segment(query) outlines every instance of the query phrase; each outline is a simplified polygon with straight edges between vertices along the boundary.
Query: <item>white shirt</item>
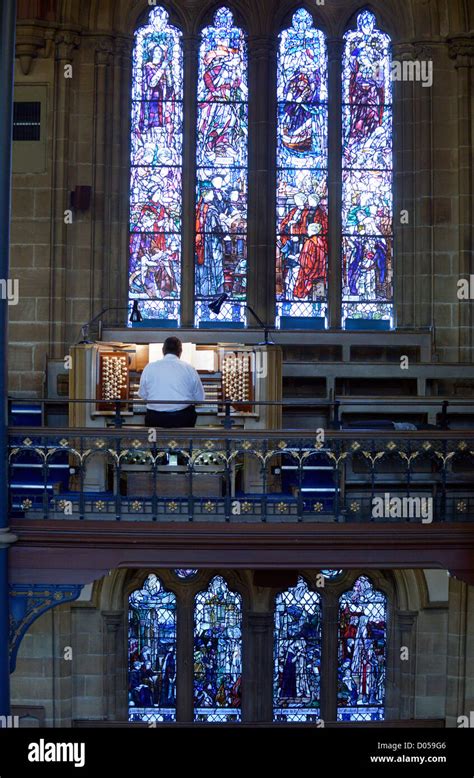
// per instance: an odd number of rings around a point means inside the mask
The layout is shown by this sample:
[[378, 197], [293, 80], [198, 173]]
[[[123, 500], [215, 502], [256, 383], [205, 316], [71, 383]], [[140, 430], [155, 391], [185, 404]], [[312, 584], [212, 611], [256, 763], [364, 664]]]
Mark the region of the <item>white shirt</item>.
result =
[[181, 410], [196, 402], [200, 402], [205, 399], [205, 393], [199, 376], [194, 367], [172, 354], [167, 354], [161, 359], [150, 363], [144, 368], [140, 382], [139, 395], [144, 401], [151, 400], [178, 400], [187, 401], [180, 404], [169, 403], [161, 404], [147, 403], [147, 408], [152, 410], [169, 412]]

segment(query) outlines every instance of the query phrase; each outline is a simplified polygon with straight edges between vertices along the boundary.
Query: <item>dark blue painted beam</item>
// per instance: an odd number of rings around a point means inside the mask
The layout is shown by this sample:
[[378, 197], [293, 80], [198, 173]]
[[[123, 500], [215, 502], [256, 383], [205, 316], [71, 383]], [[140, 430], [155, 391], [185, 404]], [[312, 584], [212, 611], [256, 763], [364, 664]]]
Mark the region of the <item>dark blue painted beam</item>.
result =
[[[0, 251], [0, 279], [9, 279], [10, 221], [11, 211], [11, 172], [13, 97], [16, 12], [16, 0], [2, 0], [0, 8], [0, 222], [1, 230]], [[10, 706], [9, 681], [9, 648], [8, 637], [9, 633], [8, 584], [8, 543], [1, 544], [2, 534], [5, 538], [8, 525], [7, 450], [7, 390], [8, 304], [7, 299], [0, 299], [0, 715], [8, 715]]]

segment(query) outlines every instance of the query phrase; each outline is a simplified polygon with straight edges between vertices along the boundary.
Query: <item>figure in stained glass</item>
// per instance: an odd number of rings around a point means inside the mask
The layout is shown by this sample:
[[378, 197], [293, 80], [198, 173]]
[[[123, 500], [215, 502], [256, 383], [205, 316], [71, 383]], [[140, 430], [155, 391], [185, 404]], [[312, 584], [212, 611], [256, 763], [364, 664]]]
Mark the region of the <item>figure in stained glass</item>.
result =
[[244, 311], [242, 305], [246, 295], [247, 175], [248, 116], [247, 45], [243, 31], [234, 25], [232, 13], [223, 7], [214, 14], [213, 24], [203, 29], [199, 57], [198, 92], [196, 225], [196, 323], [212, 319], [214, 315], [207, 309], [207, 300], [225, 291], [230, 297], [221, 310], [220, 318], [244, 322]]
[[391, 324], [393, 316], [392, 305], [393, 248], [392, 233], [392, 86], [390, 78], [391, 53], [389, 36], [376, 29], [374, 15], [367, 10], [357, 16], [357, 30], [346, 32], [343, 65], [343, 178], [342, 205], [343, 253], [343, 319], [381, 319]]
[[315, 592], [310, 591], [304, 579], [300, 578], [296, 586], [277, 596], [275, 613], [274, 660], [274, 717], [278, 720], [301, 722], [313, 720], [318, 715], [320, 695], [321, 623], [321, 613], [320, 596]]
[[226, 582], [220, 576], [216, 576], [210, 583], [207, 590], [196, 595], [195, 603], [194, 654], [194, 681], [195, 719], [215, 722], [240, 720], [241, 694], [242, 651], [241, 636], [241, 597], [228, 589]]
[[165, 590], [157, 577], [152, 574], [145, 581], [142, 589], [132, 592], [129, 598], [129, 720], [150, 722], [159, 721], [176, 721], [176, 599], [174, 594]]
[[327, 55], [324, 34], [315, 28], [311, 16], [307, 11], [301, 9], [293, 15], [292, 25], [281, 33], [279, 46], [277, 92], [278, 100], [277, 197], [277, 286], [278, 316], [325, 316], [327, 293], [327, 212]]
[[339, 644], [338, 675], [339, 679], [338, 702], [338, 720], [381, 720], [384, 716], [386, 643], [386, 599], [382, 592], [376, 590], [367, 577], [361, 576], [350, 591], [341, 595], [339, 606]]
[[130, 229], [130, 254], [129, 293], [130, 303], [139, 299], [143, 318], [170, 318], [178, 320], [181, 279], [182, 180], [183, 62], [181, 32], [169, 23], [168, 13], [160, 6], [150, 12], [148, 23], [136, 31], [133, 59], [131, 130]]

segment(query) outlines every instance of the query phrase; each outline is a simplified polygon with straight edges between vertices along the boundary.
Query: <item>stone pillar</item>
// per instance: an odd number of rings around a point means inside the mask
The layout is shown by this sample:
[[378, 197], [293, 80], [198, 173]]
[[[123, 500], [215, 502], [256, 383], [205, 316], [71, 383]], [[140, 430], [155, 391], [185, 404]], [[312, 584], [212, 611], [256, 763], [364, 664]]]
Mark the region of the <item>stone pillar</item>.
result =
[[70, 228], [65, 222], [64, 211], [69, 208], [69, 197], [70, 129], [71, 95], [74, 78], [65, 78], [65, 66], [72, 65], [74, 49], [78, 46], [79, 38], [73, 31], [61, 31], [56, 36], [54, 91], [52, 110], [54, 119], [53, 144], [51, 246], [51, 278], [50, 287], [51, 309], [50, 334], [50, 354], [52, 358], [63, 358], [66, 352], [66, 322], [68, 317], [67, 284], [67, 252], [68, 236], [67, 232]]
[[[450, 576], [449, 583], [448, 635], [446, 706], [446, 726], [451, 727], [458, 727], [458, 716], [470, 716], [470, 712], [473, 708], [472, 679], [473, 673], [470, 669], [471, 676], [468, 686], [467, 682], [467, 674], [469, 670], [467, 640], [469, 615], [472, 617], [472, 610], [469, 614], [469, 601], [473, 607], [473, 598], [469, 591], [470, 587], [464, 582]], [[471, 639], [470, 643], [471, 659], [470, 665], [472, 669], [473, 644]], [[471, 689], [469, 704], [467, 698], [467, 689]]]
[[177, 655], [176, 659], [177, 667], [177, 690], [176, 694], [177, 708], [177, 721], [181, 723], [192, 723], [194, 719], [194, 612], [194, 597], [192, 592], [185, 591], [180, 606], [177, 610]]
[[123, 631], [123, 612], [103, 612], [104, 626], [104, 706], [106, 719], [110, 721], [121, 720], [127, 720], [126, 706], [120, 705], [120, 698], [127, 699], [127, 675], [122, 654], [123, 642], [120, 638]]
[[[101, 308], [111, 305], [109, 294], [109, 279], [111, 274], [110, 255], [110, 244], [106, 243], [109, 236], [110, 215], [110, 180], [112, 133], [113, 122], [109, 121], [110, 111], [109, 88], [110, 70], [109, 66], [112, 50], [112, 40], [108, 37], [99, 37], [95, 41], [94, 106], [93, 156], [92, 167], [93, 172], [92, 191], [92, 231], [90, 288], [91, 316], [95, 315]], [[126, 319], [126, 314], [116, 313], [117, 319]]]
[[341, 182], [342, 178], [342, 64], [343, 42], [339, 39], [329, 39], [327, 44], [328, 48], [328, 92], [330, 96], [328, 122], [328, 160], [329, 232], [328, 283], [329, 327], [333, 329], [341, 329], [341, 318], [342, 242], [341, 236], [342, 226], [341, 204], [342, 200]]
[[[414, 174], [414, 81], [394, 81], [393, 106], [394, 178], [393, 232], [394, 236], [394, 302], [397, 328], [413, 327], [415, 322], [416, 261], [414, 242], [415, 237], [414, 224], [415, 213]], [[393, 57], [397, 62], [412, 61], [415, 57], [415, 47], [411, 44], [394, 44], [393, 49]], [[400, 214], [403, 209], [408, 212], [408, 224], [402, 223]]]
[[272, 612], [255, 612], [249, 611], [246, 617], [246, 636], [243, 660], [242, 712], [243, 722], [248, 723], [264, 722], [271, 723], [273, 719], [273, 646], [274, 616]]
[[[111, 134], [111, 173], [109, 179], [109, 190], [108, 194], [109, 214], [107, 238], [109, 263], [106, 290], [106, 297], [103, 302], [104, 306], [127, 307], [128, 297], [129, 215], [130, 163], [129, 159], [130, 127], [131, 63], [132, 40], [128, 38], [119, 38], [115, 40], [113, 67], [113, 112]], [[123, 319], [126, 315], [117, 313], [116, 320]]]
[[199, 36], [186, 34], [183, 39], [184, 73], [184, 97], [183, 114], [184, 118], [182, 199], [183, 209], [182, 225], [181, 302], [181, 327], [192, 327], [194, 323], [195, 256], [195, 223], [196, 201], [196, 139], [197, 117], [197, 87]]
[[[394, 681], [390, 686], [390, 698], [387, 702], [387, 719], [415, 719], [415, 680], [416, 628], [417, 613], [397, 611], [395, 619], [395, 632], [397, 639], [393, 648], [394, 660], [392, 664], [394, 670], [398, 669], [399, 682]], [[409, 657], [405, 660], [401, 660], [401, 650], [407, 648]]]
[[337, 720], [337, 705], [338, 669], [337, 665], [338, 647], [338, 593], [333, 591], [327, 591], [322, 599], [322, 610], [323, 623], [321, 660], [320, 671], [321, 685], [320, 716], [323, 721], [333, 722]]
[[[276, 197], [276, 160], [275, 147], [277, 116], [276, 85], [276, 44], [274, 36], [250, 36], [249, 42], [249, 193], [247, 302], [265, 323], [274, 326], [275, 317], [276, 251], [275, 247]], [[247, 322], [250, 327], [257, 326], [252, 314], [248, 314]]]
[[[7, 459], [8, 441], [7, 437], [8, 415], [6, 397], [8, 389], [7, 364], [8, 340], [8, 303], [6, 299], [0, 299], [1, 324], [0, 347], [0, 392], [1, 396], [0, 415], [0, 485], [1, 491], [0, 516], [0, 715], [8, 715], [10, 706], [9, 669], [9, 599], [8, 576], [8, 547], [13, 538], [8, 532], [8, 470]], [[0, 277], [4, 280], [9, 278], [10, 225], [11, 209], [11, 166], [14, 63], [16, 6], [15, 0], [4, 0], [0, 10], [0, 100], [1, 104], [0, 125], [0, 217], [2, 225], [2, 241], [0, 247]]]
[[[466, 278], [474, 273], [473, 247], [474, 243], [474, 199], [472, 190], [473, 170], [474, 120], [474, 35], [454, 37], [449, 40], [449, 55], [455, 60], [458, 88], [457, 92], [458, 124], [457, 146], [458, 150], [458, 189], [459, 203], [458, 218], [459, 240], [459, 275]], [[459, 359], [463, 362], [473, 362], [473, 302], [462, 301], [459, 306]]]

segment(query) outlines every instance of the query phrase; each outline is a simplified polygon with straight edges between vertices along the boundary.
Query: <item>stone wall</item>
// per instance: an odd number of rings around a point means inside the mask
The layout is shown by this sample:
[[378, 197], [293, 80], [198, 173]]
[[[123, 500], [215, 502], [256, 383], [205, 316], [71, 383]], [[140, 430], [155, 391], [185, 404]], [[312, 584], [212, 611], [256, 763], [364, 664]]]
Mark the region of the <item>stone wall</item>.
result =
[[[61, 359], [79, 336], [80, 326], [104, 307], [126, 304], [127, 262], [130, 57], [133, 30], [150, 6], [145, 0], [93, 0], [88, 4], [59, 2], [41, 3], [24, 0], [17, 30], [17, 87], [47, 87], [48, 101], [46, 124], [47, 164], [45, 173], [13, 174], [13, 194], [11, 276], [20, 280], [20, 305], [10, 307], [10, 391], [17, 394], [41, 393], [45, 355]], [[472, 120], [473, 28], [462, 0], [410, 1], [411, 11], [400, 15], [398, 0], [376, 0], [372, 4], [381, 25], [392, 35], [396, 59], [434, 61], [433, 88], [424, 88], [420, 83], [404, 82], [395, 84], [395, 164], [396, 295], [398, 327], [432, 327], [439, 360], [472, 362], [472, 303], [457, 300], [457, 281], [473, 272]], [[250, 157], [249, 300], [263, 319], [273, 321], [274, 248], [273, 243], [274, 162], [268, 139], [274, 129], [274, 99], [251, 101], [250, 127], [253, 134]], [[275, 36], [299, 4], [285, 0], [241, 0], [235, 8], [239, 20], [248, 30], [251, 56], [250, 81], [253, 95], [268, 95], [275, 67]], [[195, 69], [196, 36], [214, 6], [210, 1], [178, 0], [170, 4], [172, 19], [183, 27], [188, 75]], [[335, 0], [310, 9], [328, 34], [332, 51], [361, 3]], [[192, 207], [185, 216], [182, 322], [192, 323]], [[70, 207], [70, 192], [78, 185], [92, 186], [91, 209], [73, 214], [73, 224], [64, 224], [64, 211]], [[398, 223], [400, 210], [408, 210], [409, 224]], [[109, 314], [109, 323], [123, 321], [124, 314]], [[193, 182], [184, 183], [190, 205]], [[337, 290], [333, 290], [333, 310], [337, 310]], [[72, 66], [72, 78], [64, 78], [67, 66]]]

